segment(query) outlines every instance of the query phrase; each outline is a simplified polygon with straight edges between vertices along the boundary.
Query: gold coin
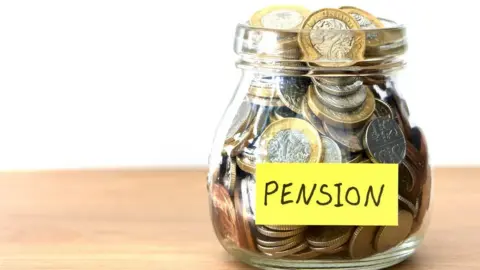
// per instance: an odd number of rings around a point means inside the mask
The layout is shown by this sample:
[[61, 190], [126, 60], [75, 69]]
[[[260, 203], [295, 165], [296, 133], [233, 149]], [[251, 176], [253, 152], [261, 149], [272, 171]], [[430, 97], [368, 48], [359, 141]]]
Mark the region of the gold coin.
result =
[[277, 258], [284, 257], [297, 253], [308, 248], [308, 244], [305, 242], [304, 242], [299, 245], [287, 250], [278, 252], [270, 253], [265, 253], [266, 255]]
[[302, 31], [299, 35], [299, 44], [304, 56], [304, 61], [319, 61], [322, 63], [315, 63], [324, 66], [348, 66], [353, 64], [359, 60], [363, 60], [366, 45], [365, 34], [360, 31], [332, 31], [339, 30], [360, 29], [360, 26], [356, 20], [346, 12], [337, 9], [325, 8], [312, 13], [305, 20], [302, 25]]
[[361, 29], [383, 28], [384, 26], [382, 22], [377, 18], [371, 14], [365, 11], [355, 7], [348, 6], [344, 6], [339, 8], [352, 16], [359, 24]]
[[263, 225], [266, 227], [270, 229], [281, 231], [289, 231], [299, 229], [306, 226], [294, 225]]
[[[299, 163], [316, 163], [321, 160], [322, 152], [322, 143], [319, 135], [316, 129], [305, 120], [294, 118], [286, 118], [281, 120], [271, 123], [265, 130], [260, 137], [258, 151], [258, 162]], [[280, 149], [286, 149], [286, 151], [280, 151]]]
[[351, 258], [355, 259], [359, 259], [367, 257], [376, 253], [373, 247], [372, 242], [379, 227], [373, 226], [359, 226], [354, 232], [350, 240], [349, 245], [349, 253]]
[[315, 90], [311, 87], [310, 87], [307, 94], [307, 98], [308, 106], [313, 113], [319, 118], [328, 124], [337, 127], [348, 127], [352, 128], [361, 127], [371, 118], [375, 109], [375, 100], [373, 95], [371, 91], [367, 91], [367, 96], [365, 101], [363, 105], [358, 109], [354, 111], [348, 113], [335, 111], [325, 106], [319, 101], [315, 95]]
[[305, 238], [303, 233], [301, 233], [290, 237], [284, 238], [269, 237], [259, 234], [256, 239], [257, 240], [257, 244], [261, 245], [265, 247], [271, 247], [282, 246], [287, 244], [293, 242], [296, 244], [303, 242]]
[[222, 186], [218, 184], [212, 184], [211, 194], [212, 206], [213, 206], [212, 213], [213, 223], [215, 227], [217, 234], [223, 239], [227, 239], [237, 244], [239, 243], [237, 228], [237, 219], [234, 206], [229, 194], [227, 190]]
[[412, 228], [413, 221], [413, 217], [411, 213], [404, 210], [400, 210], [398, 218], [398, 226], [386, 226], [380, 227], [376, 235], [374, 243], [375, 249], [379, 252], [383, 252], [398, 245], [407, 238]]
[[307, 230], [306, 235], [307, 242], [313, 247], [330, 247], [332, 250], [346, 243], [349, 239], [353, 232], [353, 227], [347, 226], [318, 226], [314, 227], [311, 227]]
[[322, 120], [321, 120], [314, 115], [308, 107], [307, 100], [308, 99], [304, 99], [302, 107], [302, 114], [305, 119], [306, 120], [316, 128], [318, 132], [322, 135], [326, 135], [326, 131], [324, 129]]
[[250, 25], [256, 27], [261, 27], [275, 29], [298, 29], [301, 25], [304, 20], [310, 13], [310, 11], [304, 7], [291, 5], [277, 5], [264, 8], [254, 13], [250, 20]]
[[267, 228], [263, 226], [257, 226], [257, 231], [261, 234], [265, 236], [272, 237], [283, 238], [287, 237], [291, 237], [295, 235], [299, 234], [305, 231], [307, 227], [301, 227], [301, 228], [289, 231], [278, 231]]

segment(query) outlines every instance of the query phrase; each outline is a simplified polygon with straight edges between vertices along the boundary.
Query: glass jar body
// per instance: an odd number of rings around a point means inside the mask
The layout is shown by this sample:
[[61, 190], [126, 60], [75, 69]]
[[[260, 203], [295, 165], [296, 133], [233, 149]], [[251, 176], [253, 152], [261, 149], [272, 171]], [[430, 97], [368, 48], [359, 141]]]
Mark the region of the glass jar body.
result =
[[[401, 262], [414, 252], [422, 240], [428, 223], [432, 182], [425, 137], [420, 127], [413, 125], [407, 103], [396, 88], [402, 78], [401, 71], [365, 75], [360, 72], [342, 72], [315, 74], [309, 73], [300, 75], [275, 69], [254, 69], [242, 69], [242, 75], [234, 96], [219, 126], [209, 162], [208, 185], [211, 218], [217, 237], [226, 250], [241, 261], [260, 268], [291, 269], [379, 269]], [[261, 226], [255, 224], [255, 167], [258, 162], [300, 163], [314, 162], [333, 163], [399, 163], [398, 194], [399, 226]], [[399, 150], [391, 149], [377, 151], [374, 138], [378, 132], [404, 138]], [[296, 124], [316, 133], [313, 140], [290, 128]], [[312, 158], [314, 146], [322, 149], [317, 158]]]

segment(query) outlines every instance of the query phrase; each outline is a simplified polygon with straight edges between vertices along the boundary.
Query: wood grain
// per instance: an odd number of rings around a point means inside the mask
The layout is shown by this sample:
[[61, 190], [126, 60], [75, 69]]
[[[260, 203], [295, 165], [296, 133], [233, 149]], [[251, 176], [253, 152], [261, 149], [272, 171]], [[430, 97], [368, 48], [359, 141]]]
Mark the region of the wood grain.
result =
[[[80, 171], [0, 173], [0, 269], [83, 269], [143, 269], [147, 270], [206, 269], [212, 270], [229, 269], [253, 269], [237, 262], [225, 252], [216, 239], [210, 224], [206, 188], [206, 174], [205, 170], [189, 171]], [[443, 169], [434, 170], [434, 182], [433, 213], [426, 239], [418, 253], [401, 265], [394, 268], [398, 270], [413, 269], [480, 269], [480, 179], [480, 169]]]

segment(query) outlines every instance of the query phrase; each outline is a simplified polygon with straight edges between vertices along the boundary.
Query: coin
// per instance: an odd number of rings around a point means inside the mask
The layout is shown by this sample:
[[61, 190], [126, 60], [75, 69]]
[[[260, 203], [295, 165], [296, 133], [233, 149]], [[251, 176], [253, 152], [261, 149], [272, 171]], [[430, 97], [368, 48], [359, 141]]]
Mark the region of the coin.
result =
[[237, 111], [237, 112], [233, 119], [230, 127], [227, 133], [225, 142], [230, 143], [234, 141], [234, 135], [236, 135], [240, 130], [244, 129], [248, 122], [252, 114], [252, 105], [246, 100], [244, 100], [241, 104]]
[[399, 195], [405, 198], [410, 202], [414, 202], [419, 195], [421, 191], [421, 186], [416, 180], [417, 176], [411, 164], [407, 160], [403, 160], [399, 166]]
[[307, 99], [304, 99], [304, 101], [302, 107], [302, 114], [305, 120], [306, 120], [315, 127], [320, 134], [325, 135], [326, 135], [326, 133], [323, 127], [323, 122], [311, 112], [312, 111], [308, 108]]
[[231, 197], [232, 195], [233, 197], [234, 187], [235, 189], [236, 175], [236, 167], [237, 167], [235, 159], [231, 157], [227, 157], [226, 168], [226, 172], [224, 175], [223, 180], [223, 184], [228, 191]]
[[258, 76], [253, 79], [250, 85], [248, 92], [248, 94], [253, 96], [267, 98], [279, 98], [277, 88], [278, 90], [277, 83], [275, 79], [276, 78], [262, 76]]
[[242, 190], [241, 185], [242, 181], [238, 181], [234, 193], [234, 204], [236, 212], [236, 225], [238, 234], [238, 245], [240, 248], [244, 248], [248, 250], [256, 250], [256, 245], [252, 235], [251, 223], [253, 222], [253, 215], [247, 211], [247, 209], [244, 204]]
[[395, 120], [386, 118], [377, 118], [370, 122], [366, 129], [364, 140], [364, 147], [369, 158], [376, 163], [400, 163], [405, 158], [406, 152], [406, 142], [403, 134]]
[[372, 117], [375, 107], [374, 99], [373, 95], [369, 90], [367, 93], [367, 97], [365, 103], [358, 109], [354, 111], [348, 113], [342, 112], [338, 112], [330, 109], [319, 102], [315, 95], [313, 87], [310, 87], [307, 96], [308, 106], [310, 109], [317, 117], [331, 125], [339, 127], [349, 127], [353, 128], [362, 126]]
[[299, 114], [301, 113], [301, 109], [302, 103], [309, 86], [311, 82], [308, 77], [306, 77], [282, 76], [284, 77], [278, 77], [278, 85], [280, 97], [284, 104], [293, 111]]
[[306, 226], [296, 225], [263, 225], [267, 228], [280, 231], [289, 231], [299, 229], [304, 227]]
[[368, 29], [383, 28], [384, 26], [382, 22], [374, 16], [367, 12], [356, 7], [344, 6], [345, 7], [340, 7], [340, 9], [346, 12], [356, 19], [355, 20], [359, 23], [361, 29]]
[[264, 226], [257, 226], [257, 231], [261, 234], [265, 236], [272, 237], [283, 238], [287, 237], [291, 237], [295, 235], [299, 234], [305, 231], [307, 227], [302, 227], [294, 230], [286, 231], [279, 231], [270, 229]]
[[246, 172], [253, 174], [256, 172], [256, 166], [255, 161], [253, 161], [249, 158], [247, 157], [243, 154], [240, 155], [236, 157], [236, 162], [240, 169]]
[[284, 5], [279, 5], [277, 6], [270, 6], [260, 10], [254, 13], [250, 20], [250, 25], [257, 27], [262, 27], [274, 29], [296, 29], [300, 27], [304, 19], [310, 14], [309, 10], [305, 8], [300, 6]]
[[242, 202], [244, 207], [247, 211], [249, 213], [253, 216], [253, 220], [255, 218], [256, 212], [255, 200], [256, 188], [256, 181], [253, 175], [249, 175], [242, 179], [241, 185], [242, 197]]
[[399, 204], [404, 207], [401, 208], [410, 211], [415, 219], [416, 215], [417, 217], [418, 211], [418, 206], [414, 204], [410, 201], [400, 195], [399, 196]]
[[257, 244], [261, 245], [265, 247], [271, 247], [282, 246], [292, 242], [296, 244], [303, 242], [305, 237], [302, 233], [289, 237], [283, 238], [272, 237], [268, 237], [261, 234], [258, 235], [256, 239], [257, 240]]
[[271, 247], [266, 247], [257, 244], [257, 247], [261, 252], [266, 253], [275, 253], [280, 252], [291, 249], [292, 248], [298, 245], [298, 243], [292, 242], [291, 242], [284, 245]]
[[297, 115], [297, 113], [289, 109], [288, 107], [284, 106], [282, 107], [280, 107], [274, 110], [275, 120], [280, 120], [286, 118], [290, 118], [301, 117], [301, 115]]
[[293, 118], [286, 118], [270, 124], [261, 135], [259, 143], [258, 162], [289, 163], [316, 163], [320, 161], [322, 154], [321, 140], [316, 129], [304, 120]]
[[296, 253], [306, 249], [308, 248], [308, 244], [305, 242], [304, 242], [290, 249], [283, 251], [271, 253], [263, 253], [265, 254], [276, 258], [285, 257]]
[[357, 82], [358, 81], [362, 82], [362, 81], [359, 77], [351, 76], [314, 76], [316, 77], [312, 77], [314, 83], [323, 86], [348, 86], [353, 84]]
[[375, 99], [375, 110], [374, 115], [381, 118], [389, 118], [393, 119], [394, 118], [394, 114], [392, 108], [385, 102], [379, 99]]
[[376, 235], [374, 243], [375, 250], [379, 252], [383, 252], [391, 248], [396, 246], [406, 239], [409, 234], [412, 227], [413, 221], [413, 217], [411, 213], [404, 210], [400, 210], [398, 218], [398, 226], [386, 226], [380, 227]]
[[375, 253], [372, 242], [379, 227], [371, 226], [359, 226], [354, 232], [350, 240], [349, 245], [349, 253], [351, 258], [356, 259], [364, 258], [369, 256]]
[[231, 156], [237, 156], [241, 150], [242, 149], [247, 145], [249, 140], [252, 138], [253, 134], [253, 126], [250, 122], [249, 125], [245, 127], [245, 129], [239, 133], [234, 136], [234, 142], [230, 143], [230, 144], [225, 146], [225, 149], [229, 152]]
[[351, 129], [337, 128], [324, 123], [323, 125], [326, 133], [333, 139], [345, 147], [352, 152], [358, 152], [363, 151], [364, 147], [363, 146], [362, 140], [365, 133], [366, 127]]
[[322, 162], [325, 163], [342, 163], [342, 154], [340, 149], [336, 142], [326, 136], [321, 136], [321, 138], [323, 149], [323, 158]]
[[319, 256], [319, 254], [317, 251], [310, 249], [306, 249], [304, 250], [294, 254], [289, 255], [288, 258], [290, 259], [303, 260], [312, 259]]
[[349, 95], [343, 96], [341, 97], [333, 95], [323, 91], [317, 87], [314, 87], [318, 99], [326, 106], [334, 110], [344, 112], [350, 112], [355, 110], [359, 108], [364, 102], [367, 96], [366, 89], [363, 87], [359, 88], [359, 90]]
[[346, 96], [353, 94], [361, 89], [363, 85], [363, 81], [359, 80], [352, 83], [344, 86], [338, 85], [332, 85], [324, 84], [320, 83], [317, 78], [317, 80], [314, 80], [315, 84], [315, 89], [318, 91], [323, 91], [327, 93], [332, 95], [341, 97]]
[[238, 238], [236, 222], [236, 215], [234, 206], [230, 198], [228, 191], [222, 186], [218, 184], [212, 184], [211, 194], [212, 206], [213, 206], [212, 217], [217, 221], [213, 223], [218, 225], [218, 232], [220, 236], [224, 239], [228, 239], [237, 244], [238, 244]]
[[253, 104], [259, 105], [262, 106], [268, 106], [273, 107], [284, 106], [284, 105], [281, 99], [272, 97], [273, 98], [264, 98], [255, 96], [248, 94], [247, 93], [247, 97], [249, 101]]
[[[356, 20], [347, 13], [337, 9], [325, 8], [312, 13], [305, 19], [301, 27], [303, 31], [299, 35], [299, 44], [304, 56], [304, 60], [309, 61], [322, 61], [322, 65], [335, 66], [342, 66], [351, 65], [353, 61], [362, 60], [365, 50], [366, 42], [364, 33], [359, 31], [331, 31], [337, 30], [360, 29], [360, 26]], [[346, 61], [351, 63], [344, 63]]]
[[[339, 253], [344, 251], [348, 249], [347, 245], [342, 245], [342, 246], [331, 248], [333, 247], [309, 247], [313, 250], [322, 255], [331, 255]], [[347, 241], [348, 243], [348, 238]]]
[[315, 226], [317, 227], [312, 227], [307, 230], [306, 235], [307, 242], [314, 247], [330, 247], [332, 250], [346, 243], [349, 239], [353, 232], [353, 228], [349, 226]]

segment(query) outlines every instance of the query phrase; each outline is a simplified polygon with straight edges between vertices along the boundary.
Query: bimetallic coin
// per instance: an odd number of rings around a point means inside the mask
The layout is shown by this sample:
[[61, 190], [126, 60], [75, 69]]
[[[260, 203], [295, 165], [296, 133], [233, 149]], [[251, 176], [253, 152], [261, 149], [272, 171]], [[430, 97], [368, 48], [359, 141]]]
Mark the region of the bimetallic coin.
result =
[[367, 91], [367, 97], [364, 104], [358, 109], [354, 111], [348, 113], [344, 112], [339, 112], [331, 109], [322, 104], [317, 98], [315, 94], [315, 90], [310, 86], [307, 96], [308, 106], [313, 113], [319, 118], [328, 124], [339, 127], [347, 127], [354, 128], [363, 126], [372, 116], [375, 109], [375, 104], [373, 95], [371, 91]]
[[344, 6], [345, 7], [340, 7], [340, 9], [346, 12], [356, 19], [355, 20], [359, 23], [361, 29], [368, 29], [383, 28], [384, 26], [382, 22], [374, 16], [367, 12], [356, 7]]
[[406, 152], [406, 141], [403, 134], [395, 120], [386, 118], [377, 118], [370, 122], [366, 130], [364, 140], [364, 147], [369, 158], [376, 163], [400, 163], [405, 158]]
[[326, 106], [336, 111], [349, 112], [353, 111], [359, 108], [364, 102], [367, 96], [367, 91], [363, 86], [359, 90], [352, 94], [340, 97], [338, 96], [332, 95], [319, 89], [315, 86], [315, 91], [318, 99]]
[[320, 82], [316, 80], [314, 80], [315, 84], [315, 87], [316, 91], [323, 91], [329, 94], [340, 97], [351, 95], [363, 88], [363, 81], [359, 80], [355, 81], [351, 84], [343, 86], [337, 85], [328, 85], [320, 83]]
[[400, 210], [398, 218], [398, 226], [388, 226], [380, 227], [376, 235], [374, 243], [375, 250], [378, 252], [383, 252], [388, 250], [398, 245], [407, 238], [411, 230], [413, 222], [413, 217], [411, 213], [404, 210]]
[[324, 123], [323, 125], [326, 133], [333, 139], [345, 147], [352, 152], [358, 152], [363, 151], [364, 147], [362, 141], [365, 131], [366, 127], [358, 128], [354, 129], [342, 128], [337, 128]]
[[389, 118], [394, 119], [394, 113], [391, 107], [385, 102], [378, 99], [376, 99], [375, 102], [375, 110], [374, 115], [380, 118]]
[[256, 27], [261, 27], [275, 29], [296, 29], [300, 27], [304, 19], [310, 14], [309, 10], [301, 6], [283, 5], [277, 6], [270, 6], [260, 10], [253, 14], [253, 15], [250, 19], [250, 25]]
[[359, 259], [367, 257], [374, 254], [375, 250], [372, 243], [375, 237], [378, 227], [372, 226], [359, 226], [354, 232], [350, 240], [349, 245], [349, 253], [351, 258], [355, 259]]
[[307, 94], [308, 87], [311, 83], [310, 78], [306, 77], [284, 76], [280, 77], [277, 77], [280, 97], [284, 104], [293, 111], [299, 114], [301, 113], [301, 108], [306, 92]]
[[305, 98], [302, 108], [302, 114], [305, 120], [306, 120], [315, 127], [320, 134], [325, 135], [326, 135], [326, 133], [324, 129], [322, 120], [315, 116], [308, 107], [307, 101]]
[[305, 236], [301, 233], [290, 237], [284, 238], [269, 237], [259, 234], [256, 239], [257, 243], [257, 244], [261, 245], [265, 247], [271, 247], [282, 246], [291, 243], [295, 243], [295, 245], [299, 244], [304, 241]]
[[323, 157], [322, 162], [325, 163], [342, 163], [342, 154], [340, 148], [335, 141], [326, 136], [321, 136], [321, 138], [323, 149]]
[[281, 120], [274, 122], [268, 126], [262, 134], [259, 140], [258, 157], [258, 162], [289, 163], [316, 163], [320, 161], [322, 154], [321, 140], [316, 129], [304, 120], [293, 118], [286, 118]]
[[363, 59], [366, 45], [365, 34], [360, 31], [324, 31], [327, 30], [337, 30], [360, 29], [360, 26], [356, 20], [347, 13], [340, 10], [327, 8], [319, 10], [310, 14], [305, 20], [302, 25], [302, 31], [299, 35], [299, 44], [304, 56], [304, 60], [309, 61], [321, 61], [321, 64], [327, 66], [347, 66], [352, 64], [356, 61]]
[[218, 184], [213, 184], [211, 191], [211, 197], [213, 209], [212, 210], [213, 223], [217, 225], [218, 233], [223, 239], [230, 240], [238, 245], [238, 235], [236, 222], [237, 222], [235, 210], [234, 206], [230, 198], [228, 191], [222, 186]]
[[291, 237], [298, 234], [303, 233], [306, 229], [307, 227], [305, 226], [298, 229], [293, 230], [289, 231], [279, 231], [270, 229], [264, 226], [257, 226], [257, 231], [261, 234], [265, 236], [272, 237], [280, 238]]
[[240, 130], [244, 129], [248, 122], [252, 114], [252, 105], [246, 100], [244, 101], [243, 101], [238, 109], [236, 114], [229, 129], [227, 133], [226, 140], [226, 144], [230, 143], [234, 141], [234, 135], [235, 135], [240, 132]]
[[329, 247], [332, 249], [334, 249], [345, 244], [349, 239], [353, 232], [354, 227], [346, 226], [315, 226], [317, 227], [312, 227], [307, 230], [306, 235], [307, 242], [314, 247]]

